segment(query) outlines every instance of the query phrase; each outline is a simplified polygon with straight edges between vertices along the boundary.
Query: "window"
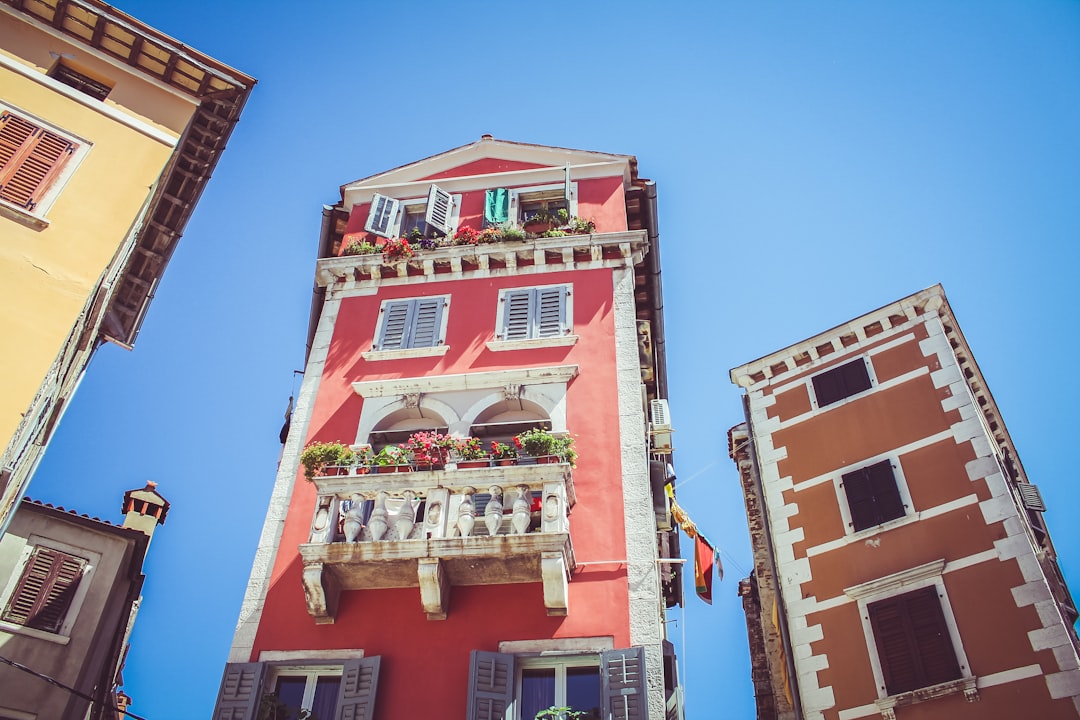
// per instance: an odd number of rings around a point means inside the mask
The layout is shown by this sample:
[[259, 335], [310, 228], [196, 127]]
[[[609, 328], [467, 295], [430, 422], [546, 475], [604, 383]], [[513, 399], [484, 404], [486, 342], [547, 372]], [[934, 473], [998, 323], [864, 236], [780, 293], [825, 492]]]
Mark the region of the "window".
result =
[[368, 217], [365, 224], [365, 231], [387, 238], [403, 236], [415, 229], [420, 229], [425, 238], [437, 232], [448, 236], [456, 231], [460, 213], [461, 195], [452, 195], [435, 185], [431, 185], [427, 199], [399, 200], [376, 193], [373, 197]]
[[932, 585], [914, 591], [868, 603], [867, 608], [887, 693], [893, 695], [962, 678], [961, 670], [942, 609], [937, 586]]
[[0, 115], [0, 199], [21, 208], [40, 214], [45, 209], [42, 205], [50, 189], [79, 147], [76, 143], [21, 116], [4, 110]]
[[89, 561], [85, 558], [63, 552], [52, 548], [39, 545], [34, 547], [18, 581], [0, 617], [3, 621], [50, 633], [58, 633], [63, 625], [70, 609]]
[[564, 336], [572, 333], [571, 289], [567, 284], [544, 287], [511, 289], [500, 291], [496, 338], [500, 340], [521, 340]]
[[878, 525], [906, 514], [905, 507], [894, 472], [891, 460], [885, 460], [875, 464], [841, 475], [841, 486], [845, 493], [850, 514], [850, 525], [855, 532]]
[[57, 63], [49, 75], [56, 80], [98, 100], [104, 100], [111, 91], [112, 87], [77, 71], [61, 61]]
[[213, 717], [234, 720], [293, 720], [301, 709], [309, 711], [313, 720], [373, 720], [381, 657], [375, 656], [320, 665], [296, 666], [273, 665], [268, 663], [230, 663], [226, 665]]
[[446, 295], [441, 297], [383, 301], [373, 349], [377, 351], [435, 347], [444, 344], [449, 299]]
[[813, 377], [812, 382], [818, 407], [824, 407], [871, 388], [872, 384], [865, 359], [860, 358], [853, 361], [827, 371]]
[[613, 717], [637, 720], [645, 719], [646, 707], [643, 648], [636, 647], [588, 654], [544, 656], [533, 656], [481, 651], [473, 651], [471, 659], [469, 697], [467, 720], [532, 720], [538, 711], [553, 706], [567, 706], [586, 713], [589, 720]]
[[543, 217], [557, 216], [560, 210], [565, 210], [568, 217], [577, 215], [578, 202], [577, 195], [577, 183], [567, 182], [549, 185], [515, 189], [510, 189], [507, 198], [507, 219], [525, 226], [538, 216]]

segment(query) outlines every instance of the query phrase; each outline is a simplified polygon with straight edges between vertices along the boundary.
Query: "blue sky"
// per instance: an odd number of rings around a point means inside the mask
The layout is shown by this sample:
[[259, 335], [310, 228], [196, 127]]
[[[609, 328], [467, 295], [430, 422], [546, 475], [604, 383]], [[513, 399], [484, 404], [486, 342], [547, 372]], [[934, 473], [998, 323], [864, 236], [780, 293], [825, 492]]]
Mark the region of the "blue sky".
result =
[[309, 3], [116, 0], [118, 7], [183, 42], [258, 78], [258, 85], [160, 286], [133, 353], [108, 345], [96, 356], [28, 492], [35, 498], [118, 521], [122, 493], [154, 478], [173, 509], [152, 543], [143, 603], [124, 677], [135, 712], [151, 720], [210, 717], [275, 473], [282, 416], [302, 363], [321, 205], [336, 202], [341, 184], [476, 140], [486, 132], [502, 139], [637, 155], [641, 175], [658, 182], [670, 387], [680, 502], [722, 550], [727, 574], [709, 607], [688, 593], [686, 609], [672, 612], [671, 635], [681, 649], [689, 718], [754, 718], [745, 625], [736, 588], [752, 566], [738, 476], [726, 453], [726, 430], [743, 419], [739, 397], [727, 370], [941, 281], [1030, 475], [1048, 502], [1047, 520], [1069, 581], [1080, 581], [1080, 527], [1067, 518], [1079, 503], [1069, 411], [1080, 401], [1076, 371], [1080, 203], [1080, 4], [1071, 0], [848, 2], [643, 2]]

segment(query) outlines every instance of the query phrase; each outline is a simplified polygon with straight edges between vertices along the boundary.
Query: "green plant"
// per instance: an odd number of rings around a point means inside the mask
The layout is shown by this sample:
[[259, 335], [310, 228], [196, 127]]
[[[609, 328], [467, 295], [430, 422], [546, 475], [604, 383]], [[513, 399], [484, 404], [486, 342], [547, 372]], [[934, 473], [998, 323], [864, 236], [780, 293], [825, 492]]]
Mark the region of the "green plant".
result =
[[485, 228], [479, 231], [477, 242], [479, 244], [489, 244], [501, 242], [503, 239], [503, 228], [496, 226]]
[[539, 237], [545, 238], [556, 237], [564, 237], [569, 235], [570, 233], [564, 230], [560, 229], [549, 229], [539, 234]]
[[403, 445], [387, 445], [372, 457], [372, 464], [378, 466], [405, 465], [408, 461], [408, 452]]
[[383, 256], [388, 261], [411, 258], [415, 254], [407, 238], [399, 238], [397, 239], [388, 239], [383, 246]]
[[569, 221], [569, 217], [568, 210], [564, 208], [557, 209], [555, 216], [555, 221], [560, 225], [566, 225]]
[[597, 229], [594, 221], [576, 216], [569, 219], [568, 229], [571, 234], [591, 234]]
[[313, 442], [308, 445], [301, 454], [300, 460], [305, 469], [305, 476], [310, 482], [329, 465], [341, 465], [343, 459], [351, 460], [353, 453], [349, 447], [339, 442]]
[[488, 458], [488, 452], [484, 449], [480, 439], [473, 437], [458, 439], [455, 443], [454, 450], [461, 460], [479, 460]]
[[491, 442], [491, 449], [490, 454], [495, 460], [514, 459], [518, 457], [518, 450], [513, 444], [506, 444], [495, 441]]
[[353, 240], [346, 244], [342, 251], [342, 256], [368, 255], [380, 253], [379, 248], [366, 240]]
[[539, 711], [535, 716], [535, 720], [579, 720], [585, 718], [588, 713], [584, 711], [576, 711], [567, 706], [557, 707], [552, 705], [550, 708]]
[[291, 708], [280, 700], [272, 693], [266, 693], [261, 696], [256, 716], [258, 720], [316, 720], [309, 710]]
[[520, 433], [514, 437], [514, 444], [528, 455], [536, 457], [556, 454], [557, 438], [548, 431], [541, 428], [535, 428]]
[[526, 240], [526, 233], [524, 229], [516, 225], [509, 224], [502, 227], [501, 230], [502, 240], [505, 242], [518, 241], [522, 241]]

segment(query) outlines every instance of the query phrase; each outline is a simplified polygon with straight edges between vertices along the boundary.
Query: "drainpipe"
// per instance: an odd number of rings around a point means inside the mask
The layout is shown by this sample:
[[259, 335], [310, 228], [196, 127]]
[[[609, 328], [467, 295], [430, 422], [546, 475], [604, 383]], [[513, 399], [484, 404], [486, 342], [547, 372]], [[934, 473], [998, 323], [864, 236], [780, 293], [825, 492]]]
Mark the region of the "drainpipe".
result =
[[652, 303], [652, 336], [655, 352], [657, 391], [657, 397], [668, 398], [666, 367], [666, 345], [664, 329], [663, 302], [661, 282], [660, 251], [658, 227], [657, 192], [655, 181], [647, 181], [644, 185], [644, 193], [646, 201], [646, 229], [649, 242], [649, 251], [646, 258], [646, 267]]
[[[316, 283], [313, 288], [305, 355], [305, 366], [312, 347], [326, 293], [326, 288], [320, 287]], [[317, 260], [328, 256], [330, 252], [334, 212], [335, 208], [327, 205], [323, 205]]]
[[771, 533], [771, 523], [768, 504], [766, 503], [758, 469], [758, 454], [756, 448], [756, 439], [751, 418], [749, 395], [743, 394], [743, 407], [748, 431], [751, 481], [763, 516], [765, 539], [770, 567], [775, 584], [774, 600], [778, 607], [777, 615], [789, 683], [792, 694], [792, 706], [796, 718], [802, 718], [801, 700], [788, 628], [786, 609], [782, 594], [780, 578], [775, 559], [775, 550]]

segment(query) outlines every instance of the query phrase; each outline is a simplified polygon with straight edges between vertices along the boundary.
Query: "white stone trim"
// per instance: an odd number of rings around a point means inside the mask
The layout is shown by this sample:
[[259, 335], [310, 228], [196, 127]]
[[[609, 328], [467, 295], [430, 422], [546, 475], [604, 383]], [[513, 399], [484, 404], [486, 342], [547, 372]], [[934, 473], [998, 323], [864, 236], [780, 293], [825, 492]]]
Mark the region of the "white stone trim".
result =
[[553, 347], [565, 347], [575, 345], [579, 339], [577, 335], [560, 336], [515, 340], [498, 340], [486, 342], [486, 346], [488, 350], [497, 352], [501, 351], [524, 350]]
[[422, 357], [432, 357], [446, 355], [450, 348], [448, 345], [442, 344], [434, 347], [412, 348], [377, 351], [373, 350], [361, 352], [361, 357], [367, 361], [397, 360]]
[[844, 589], [844, 594], [857, 600], [875, 596], [883, 597], [899, 594], [913, 588], [922, 587], [928, 584], [921, 581], [941, 575], [947, 563], [943, 558], [906, 570]]
[[355, 392], [366, 399], [416, 393], [457, 392], [469, 390], [497, 388], [508, 385], [525, 385], [545, 383], [567, 383], [577, 376], [579, 368], [576, 364], [535, 368], [521, 368], [495, 371], [408, 378], [395, 378], [351, 383]]
[[328, 295], [324, 303], [295, 407], [288, 437], [279, 462], [277, 474], [241, 608], [240, 614], [229, 655], [228, 662], [249, 662], [253, 651], [256, 633], [261, 620], [267, 594], [270, 586], [273, 569], [300, 464], [300, 459], [307, 433], [316, 396], [321, 380], [340, 307], [340, 299]]
[[507, 641], [501, 641], [498, 646], [498, 652], [512, 654], [565, 654], [598, 653], [615, 649], [613, 636], [598, 636], [596, 637], [581, 637]]
[[613, 311], [622, 477], [623, 504], [629, 600], [630, 646], [644, 646], [648, 705], [647, 717], [660, 718], [665, 716], [662, 642], [663, 638], [661, 586], [657, 562], [658, 558], [645, 434], [646, 420], [641, 399], [641, 380], [637, 341], [637, 325], [633, 270], [618, 269], [613, 272]]
[[[811, 378], [807, 378], [804, 382], [811, 401], [811, 410], [781, 422], [777, 422], [777, 429], [786, 429], [851, 402], [862, 399], [872, 393], [893, 388], [917, 378], [930, 373], [929, 368], [921, 367], [898, 376], [882, 383], [877, 383], [876, 374], [869, 370], [872, 386], [867, 390], [853, 395], [821, 408], [818, 407], [812, 384]], [[868, 367], [872, 367], [872, 363], [867, 363]]]
[[289, 662], [303, 663], [309, 661], [340, 661], [350, 659], [360, 659], [365, 657], [365, 651], [361, 649], [332, 649], [328, 650], [290, 650], [284, 651], [264, 650], [259, 653], [258, 662], [274, 662], [278, 663]]

